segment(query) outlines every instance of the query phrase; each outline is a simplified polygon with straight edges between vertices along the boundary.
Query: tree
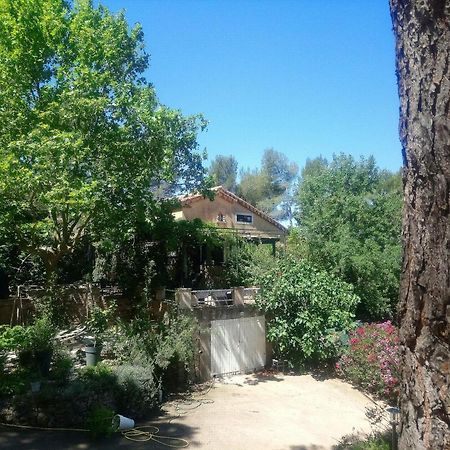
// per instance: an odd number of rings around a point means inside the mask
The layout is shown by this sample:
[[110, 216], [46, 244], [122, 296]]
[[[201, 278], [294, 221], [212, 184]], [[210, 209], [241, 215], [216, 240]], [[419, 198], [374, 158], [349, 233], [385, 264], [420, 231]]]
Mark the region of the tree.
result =
[[163, 181], [183, 180], [187, 190], [200, 188], [204, 173], [201, 156], [197, 152], [196, 134], [206, 126], [200, 116], [183, 117], [180, 112], [166, 108], [158, 102], [154, 89], [142, 76], [149, 63], [140, 26], [129, 29], [123, 13], [113, 15], [104, 6], [94, 7], [90, 0], [77, 0], [73, 7], [65, 0], [0, 0], [0, 239], [15, 241], [24, 251], [40, 256], [48, 274], [52, 274], [63, 256], [72, 253], [88, 231], [94, 240], [106, 243], [125, 239], [133, 234], [134, 223], [139, 220], [153, 221], [159, 206], [153, 194], [154, 186]]
[[450, 242], [449, 192], [450, 180], [450, 1], [390, 0], [390, 7], [396, 41], [396, 63], [400, 101], [400, 136], [404, 158], [404, 192], [403, 237], [404, 253], [399, 314], [401, 322], [400, 337], [403, 348], [403, 367], [400, 405], [402, 421], [399, 444], [400, 449], [425, 449], [442, 450], [450, 448], [450, 395], [449, 384], [450, 362], [449, 340], [450, 286], [449, 254]]
[[252, 204], [279, 220], [289, 220], [291, 223], [293, 216], [293, 196], [295, 183], [298, 172], [298, 166], [294, 163], [289, 161], [286, 155], [271, 148], [264, 150], [261, 163], [261, 168], [252, 170], [248, 169], [241, 172], [238, 190], [239, 194]]
[[236, 193], [237, 179], [238, 163], [234, 156], [229, 156], [217, 155], [215, 159], [211, 163], [209, 170], [209, 174], [214, 178], [216, 184], [222, 186], [226, 189]]
[[298, 212], [296, 217], [299, 225], [299, 234], [298, 239], [305, 252], [304, 256], [317, 266], [338, 276], [345, 281], [354, 285], [356, 293], [361, 299], [357, 312], [358, 318], [368, 320], [380, 320], [392, 315], [398, 298], [398, 293], [401, 253], [400, 236], [401, 220], [401, 190], [400, 175], [378, 170], [373, 157], [356, 161], [352, 156], [342, 154], [333, 156], [333, 160], [329, 163], [323, 158], [309, 160], [302, 171], [298, 194]]
[[318, 270], [305, 260], [297, 260], [286, 254], [283, 258], [278, 258], [257, 276], [257, 284], [262, 288], [257, 300], [258, 307], [268, 315], [268, 338], [275, 343], [280, 356], [288, 357], [294, 362], [325, 360], [336, 357], [340, 332], [349, 330], [353, 323], [355, 308], [360, 299], [354, 294], [352, 286], [326, 272]]

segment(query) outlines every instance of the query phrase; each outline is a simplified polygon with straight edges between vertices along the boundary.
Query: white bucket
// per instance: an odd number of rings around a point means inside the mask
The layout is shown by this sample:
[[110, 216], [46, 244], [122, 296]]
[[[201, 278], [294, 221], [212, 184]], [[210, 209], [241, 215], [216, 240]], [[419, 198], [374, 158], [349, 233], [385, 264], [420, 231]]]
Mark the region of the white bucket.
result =
[[118, 414], [116, 414], [113, 418], [113, 422], [112, 424], [114, 429], [118, 431], [124, 430], [128, 430], [134, 428], [135, 424], [134, 420], [123, 416]]

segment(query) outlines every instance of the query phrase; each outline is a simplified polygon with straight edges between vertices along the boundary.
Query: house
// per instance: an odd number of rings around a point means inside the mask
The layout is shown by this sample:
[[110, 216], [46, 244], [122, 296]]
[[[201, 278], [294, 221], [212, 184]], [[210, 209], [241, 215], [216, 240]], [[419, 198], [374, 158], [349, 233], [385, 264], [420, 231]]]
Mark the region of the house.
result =
[[[272, 253], [275, 254], [276, 242], [283, 240], [287, 233], [287, 229], [273, 218], [236, 195], [221, 186], [212, 189], [214, 193], [213, 201], [201, 194], [196, 194], [180, 197], [180, 207], [173, 213], [176, 220], [190, 220], [199, 219], [207, 223], [213, 224], [224, 233], [239, 237], [256, 244], [268, 244], [272, 246]], [[180, 280], [180, 285], [187, 287], [202, 288], [208, 286], [218, 288], [225, 287], [225, 279], [231, 282], [224, 271], [234, 244], [229, 240], [223, 245], [209, 246], [205, 244], [189, 249], [183, 248], [182, 263], [178, 270], [176, 278]]]
[[180, 197], [181, 208], [174, 212], [175, 220], [192, 220], [197, 218], [209, 223], [215, 224], [218, 228], [235, 232], [245, 239], [262, 243], [271, 243], [275, 249], [275, 243], [283, 239], [287, 233], [287, 229], [267, 214], [221, 186], [212, 189], [215, 195], [214, 201], [200, 194], [197, 194]]

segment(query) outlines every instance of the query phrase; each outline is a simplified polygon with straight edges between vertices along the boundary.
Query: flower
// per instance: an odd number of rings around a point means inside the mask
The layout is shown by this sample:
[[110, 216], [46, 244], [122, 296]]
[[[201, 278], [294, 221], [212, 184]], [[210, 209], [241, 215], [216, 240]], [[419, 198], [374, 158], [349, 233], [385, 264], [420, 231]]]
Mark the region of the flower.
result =
[[371, 324], [364, 324], [349, 335], [349, 346], [336, 364], [336, 368], [339, 374], [355, 384], [370, 392], [374, 393], [391, 401], [398, 395], [399, 389], [400, 355], [398, 333], [397, 328], [389, 321], [381, 323]]

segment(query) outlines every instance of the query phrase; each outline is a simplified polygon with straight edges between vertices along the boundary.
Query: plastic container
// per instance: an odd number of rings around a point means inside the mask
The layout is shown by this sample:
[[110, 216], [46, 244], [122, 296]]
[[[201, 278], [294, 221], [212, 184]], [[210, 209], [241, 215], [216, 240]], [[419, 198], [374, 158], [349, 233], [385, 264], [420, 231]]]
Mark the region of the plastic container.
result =
[[97, 363], [99, 359], [99, 348], [95, 346], [88, 346], [83, 348], [86, 358], [86, 366], [95, 366]]
[[123, 416], [119, 414], [117, 414], [113, 417], [112, 426], [114, 430], [118, 431], [129, 430], [133, 428], [134, 428], [135, 424], [134, 420]]

